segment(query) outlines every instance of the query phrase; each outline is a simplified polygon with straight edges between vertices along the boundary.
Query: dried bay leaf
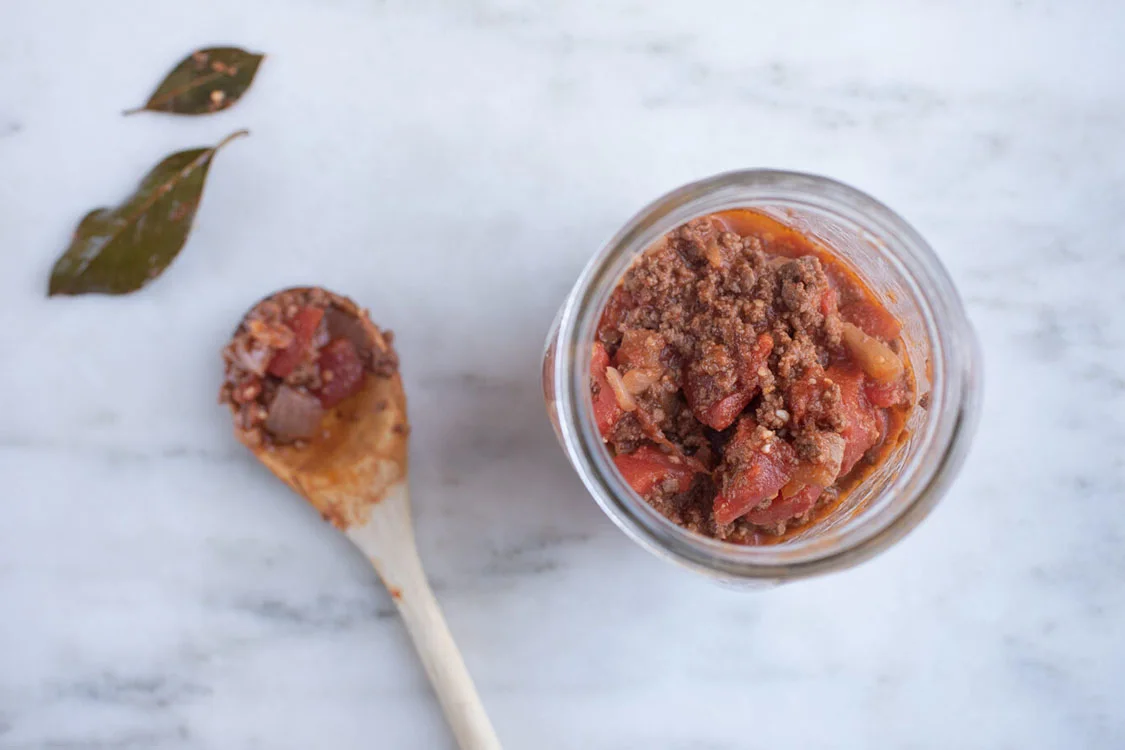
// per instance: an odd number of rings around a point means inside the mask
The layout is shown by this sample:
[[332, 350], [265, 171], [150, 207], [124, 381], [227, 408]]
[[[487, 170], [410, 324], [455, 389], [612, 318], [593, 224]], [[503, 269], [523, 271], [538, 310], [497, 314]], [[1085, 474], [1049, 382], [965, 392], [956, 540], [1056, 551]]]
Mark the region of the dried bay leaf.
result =
[[249, 88], [264, 57], [232, 46], [201, 49], [189, 55], [170, 72], [142, 107], [126, 111], [127, 115], [142, 111], [149, 111], [188, 115], [208, 114], [226, 109], [238, 101]]
[[216, 152], [230, 141], [249, 133], [240, 129], [213, 147], [191, 149], [170, 155], [148, 173], [132, 196], [116, 208], [98, 208], [90, 212], [81, 220], [67, 249], [54, 265], [49, 282], [48, 296], [88, 294], [126, 294], [137, 290], [156, 278], [170, 265], [182, 248], [191, 229], [211, 162]]

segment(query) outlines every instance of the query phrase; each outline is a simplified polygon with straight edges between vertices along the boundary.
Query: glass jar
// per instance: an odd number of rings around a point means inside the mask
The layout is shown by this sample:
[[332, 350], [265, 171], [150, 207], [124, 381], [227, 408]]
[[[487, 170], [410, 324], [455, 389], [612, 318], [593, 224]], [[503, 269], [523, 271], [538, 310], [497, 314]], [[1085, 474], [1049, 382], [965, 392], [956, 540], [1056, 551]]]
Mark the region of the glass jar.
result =
[[[606, 514], [632, 539], [656, 555], [721, 581], [772, 584], [850, 567], [888, 548], [916, 526], [934, 507], [960, 469], [975, 427], [980, 393], [980, 356], [976, 339], [952, 281], [928, 244], [902, 218], [873, 198], [847, 185], [819, 176], [768, 170], [749, 170], [722, 174], [675, 189], [638, 212], [589, 262], [563, 304], [549, 334], [543, 364], [543, 382], [548, 411], [562, 445], [582, 481]], [[609, 295], [633, 260], [663, 234], [696, 217], [734, 208], [754, 208], [820, 242], [860, 274], [903, 325], [902, 335], [917, 384], [918, 403], [907, 424], [909, 434], [881, 466], [852, 490], [834, 511], [782, 542], [759, 546], [741, 546], [697, 535], [672, 523], [632, 491], [617, 472], [595, 426], [589, 387], [589, 368], [596, 327]]]

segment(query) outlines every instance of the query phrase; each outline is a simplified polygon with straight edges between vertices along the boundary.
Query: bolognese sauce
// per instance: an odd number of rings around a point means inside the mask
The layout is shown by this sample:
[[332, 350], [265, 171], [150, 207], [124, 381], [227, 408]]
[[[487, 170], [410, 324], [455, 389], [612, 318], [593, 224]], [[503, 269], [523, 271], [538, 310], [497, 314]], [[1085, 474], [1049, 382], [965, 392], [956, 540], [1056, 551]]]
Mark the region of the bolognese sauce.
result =
[[627, 271], [603, 310], [592, 352], [590, 387], [596, 425], [621, 475], [634, 491], [670, 520], [694, 532], [733, 543], [756, 544], [778, 541], [834, 507], [896, 444], [915, 401], [915, 388], [897, 321], [858, 276], [826, 247], [761, 213], [741, 209], [704, 216], [680, 226], [649, 247]]
[[391, 332], [381, 330], [372, 324], [364, 311], [347, 298], [317, 287], [286, 289], [260, 302], [248, 313], [223, 351], [225, 374], [219, 401], [230, 406], [237, 430], [253, 445], [298, 444], [319, 437], [324, 415], [362, 390], [366, 376], [389, 377], [397, 371], [398, 363]]

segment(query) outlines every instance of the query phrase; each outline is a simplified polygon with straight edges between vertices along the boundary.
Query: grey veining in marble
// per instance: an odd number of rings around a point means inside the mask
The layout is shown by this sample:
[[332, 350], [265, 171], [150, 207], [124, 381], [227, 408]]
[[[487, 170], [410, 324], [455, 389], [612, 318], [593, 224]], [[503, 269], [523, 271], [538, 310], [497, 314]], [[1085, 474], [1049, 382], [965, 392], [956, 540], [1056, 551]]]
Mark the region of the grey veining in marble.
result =
[[[219, 346], [246, 305], [282, 285], [313, 281], [354, 295], [399, 336], [414, 425], [414, 492], [420, 548], [453, 629], [507, 748], [541, 750], [743, 750], [748, 748], [1087, 749], [1125, 748], [1125, 170], [1125, 4], [1010, 0], [596, 2], [307, 0], [170, 3], [48, 0], [0, 5], [0, 749], [450, 748], [452, 742], [386, 594], [364, 561], [240, 450], [216, 401]], [[720, 589], [647, 556], [606, 521], [570, 470], [544, 417], [538, 382], [540, 345], [557, 306], [589, 255], [639, 206], [679, 183], [747, 165], [807, 170], [846, 180], [889, 203], [931, 240], [961, 289], [986, 351], [986, 390], [979, 436], [963, 474], [936, 513], [890, 553], [847, 573], [752, 595]], [[119, 199], [166, 152], [210, 142], [241, 126], [253, 132], [218, 155], [189, 245], [164, 278], [131, 298], [45, 299], [47, 272], [84, 210]], [[269, 53], [252, 90], [236, 107], [210, 118], [122, 117], [189, 48], [231, 42]]]

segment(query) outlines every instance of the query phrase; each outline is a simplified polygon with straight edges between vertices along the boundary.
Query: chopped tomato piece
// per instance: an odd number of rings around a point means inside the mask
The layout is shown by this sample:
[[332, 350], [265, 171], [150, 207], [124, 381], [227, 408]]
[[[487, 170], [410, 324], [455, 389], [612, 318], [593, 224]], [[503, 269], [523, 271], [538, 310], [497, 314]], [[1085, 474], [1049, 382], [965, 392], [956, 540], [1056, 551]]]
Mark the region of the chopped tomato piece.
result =
[[808, 423], [815, 423], [825, 412], [827, 407], [824, 401], [826, 391], [832, 388], [832, 383], [817, 364], [789, 386], [786, 392], [786, 401], [789, 405], [789, 409], [793, 425], [798, 426], [803, 426]]
[[868, 301], [858, 301], [847, 304], [839, 310], [841, 317], [859, 328], [869, 335], [889, 342], [897, 338], [901, 330], [901, 323], [883, 307]]
[[276, 353], [268, 366], [268, 373], [281, 378], [287, 377], [308, 355], [312, 346], [314, 337], [324, 315], [324, 309], [309, 306], [299, 309], [293, 319], [288, 321], [288, 325], [292, 330], [294, 335], [292, 343], [285, 349]]
[[871, 407], [864, 392], [864, 375], [858, 368], [849, 364], [831, 366], [825, 375], [840, 387], [845, 421], [844, 429], [840, 433], [846, 442], [840, 470], [841, 476], [846, 475], [870, 448], [874, 446], [880, 437], [880, 430], [876, 417], [876, 410]]
[[669, 479], [676, 480], [678, 492], [686, 492], [690, 487], [695, 470], [680, 461], [675, 457], [666, 454], [646, 444], [630, 454], [623, 454], [614, 457], [614, 462], [625, 481], [641, 496], [646, 496], [659, 484]]
[[823, 491], [821, 487], [808, 485], [790, 497], [784, 498], [779, 494], [767, 508], [750, 511], [745, 517], [751, 523], [764, 526], [774, 526], [780, 523], [797, 517], [805, 513], [812, 508]]
[[748, 395], [739, 391], [734, 359], [727, 346], [716, 342], [704, 342], [702, 356], [690, 361], [685, 369], [683, 392], [690, 409], [698, 420], [715, 430], [723, 430], [730, 426], [741, 410], [751, 400]]
[[864, 392], [869, 402], [876, 407], [889, 408], [906, 402], [907, 390], [904, 383], [900, 380], [888, 383], [876, 382], [866, 382]]
[[597, 427], [603, 438], [607, 437], [623, 412], [607, 380], [606, 371], [610, 362], [609, 356], [601, 342], [595, 342], [591, 360], [591, 367], [592, 395], [594, 414]]
[[321, 371], [322, 385], [317, 395], [325, 408], [332, 407], [361, 390], [364, 377], [364, 367], [355, 346], [350, 340], [341, 338], [332, 341], [321, 350], [318, 361]]
[[738, 416], [753, 398], [753, 392], [742, 390], [716, 401], [697, 415], [701, 422], [716, 430], [724, 430], [734, 423]]
[[757, 371], [764, 366], [773, 347], [773, 338], [763, 332], [751, 343], [740, 342], [737, 348], [735, 368], [738, 374], [735, 390], [715, 398], [710, 395], [716, 388], [715, 377], [693, 366], [689, 366], [685, 378], [684, 394], [697, 419], [713, 429], [721, 431], [731, 426], [760, 389], [760, 377]]
[[765, 430], [761, 430], [751, 417], [743, 417], [740, 421], [736, 433], [725, 449], [725, 464], [720, 469], [720, 488], [714, 502], [714, 519], [721, 524], [729, 524], [753, 510], [769, 499], [777, 495], [789, 481], [797, 463], [795, 452], [791, 445]]
[[685, 371], [683, 392], [688, 404], [696, 418], [705, 425], [715, 430], [721, 431], [732, 425], [738, 415], [752, 399], [752, 395], [740, 390], [729, 391], [727, 387], [719, 385], [715, 376], [705, 372], [693, 362]]

